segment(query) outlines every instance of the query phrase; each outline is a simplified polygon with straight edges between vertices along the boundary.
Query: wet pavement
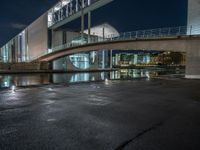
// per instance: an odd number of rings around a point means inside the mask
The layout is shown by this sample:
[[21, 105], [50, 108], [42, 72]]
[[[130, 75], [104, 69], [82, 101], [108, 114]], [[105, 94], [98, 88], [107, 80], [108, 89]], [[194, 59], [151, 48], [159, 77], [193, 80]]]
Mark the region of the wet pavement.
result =
[[10, 91], [0, 91], [0, 150], [184, 150], [200, 150], [200, 91], [200, 80], [189, 80], [176, 78], [172, 80], [164, 79], [150, 79], [120, 80], [69, 85], [49, 85], [32, 88], [22, 88], [18, 89], [14, 92]]

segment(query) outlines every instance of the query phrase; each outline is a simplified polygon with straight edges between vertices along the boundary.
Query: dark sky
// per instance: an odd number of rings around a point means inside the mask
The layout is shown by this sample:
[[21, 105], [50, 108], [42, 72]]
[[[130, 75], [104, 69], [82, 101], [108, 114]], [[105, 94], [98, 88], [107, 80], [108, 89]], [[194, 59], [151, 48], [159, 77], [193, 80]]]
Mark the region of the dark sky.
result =
[[[117, 0], [104, 7], [99, 9], [92, 13], [93, 25], [96, 25], [104, 22], [108, 22], [119, 30], [119, 32], [127, 31], [131, 31], [141, 29], [145, 29], [163, 27], [168, 27], [175, 26], [186, 25], [187, 19], [187, 0]], [[59, 0], [1, 0], [0, 11], [0, 47], [18, 33], [23, 30], [26, 26], [32, 22], [47, 10]]]

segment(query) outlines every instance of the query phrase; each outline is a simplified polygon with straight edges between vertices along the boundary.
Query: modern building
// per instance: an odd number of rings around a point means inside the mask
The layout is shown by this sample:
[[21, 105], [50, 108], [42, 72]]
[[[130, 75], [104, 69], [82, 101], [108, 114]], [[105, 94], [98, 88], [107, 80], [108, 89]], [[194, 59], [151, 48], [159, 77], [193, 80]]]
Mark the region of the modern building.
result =
[[[91, 36], [91, 39], [100, 38], [108, 34], [120, 34], [112, 26], [107, 23], [97, 26], [91, 28], [91, 12], [96, 9], [105, 5], [113, 0], [60, 0], [57, 4], [50, 9], [28, 26], [26, 28], [0, 48], [0, 62], [6, 62], [4, 63], [13, 62], [29, 62], [33, 60], [39, 56], [46, 54], [55, 50], [57, 46], [63, 45], [69, 43], [84, 42], [88, 42], [88, 40]], [[82, 18], [80, 30], [66, 29], [61, 27], [68, 23], [80, 17]], [[84, 20], [86, 14], [88, 17], [88, 27], [84, 27]], [[87, 56], [84, 53], [82, 57]], [[89, 58], [83, 58], [85, 60]], [[73, 56], [73, 61], [75, 58]]]

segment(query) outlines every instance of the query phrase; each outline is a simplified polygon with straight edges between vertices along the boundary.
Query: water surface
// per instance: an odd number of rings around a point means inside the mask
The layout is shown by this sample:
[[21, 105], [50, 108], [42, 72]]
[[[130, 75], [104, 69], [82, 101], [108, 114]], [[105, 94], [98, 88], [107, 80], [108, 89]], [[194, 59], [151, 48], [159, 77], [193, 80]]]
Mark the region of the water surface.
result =
[[166, 75], [171, 76], [169, 75], [178, 76], [183, 76], [184, 72], [183, 70], [176, 70], [156, 69], [125, 69], [123, 70], [122, 70], [106, 72], [76, 73], [54, 73], [50, 74], [48, 73], [28, 74], [23, 74], [1, 75], [0, 73], [0, 87], [1, 89], [5, 88], [9, 88], [13, 86], [14, 85], [19, 87], [34, 86], [38, 85], [55, 84], [68, 83], [66, 84], [74, 83], [87, 82], [98, 81], [102, 81], [107, 79], [112, 80], [120, 80], [144, 78], [151, 78]]

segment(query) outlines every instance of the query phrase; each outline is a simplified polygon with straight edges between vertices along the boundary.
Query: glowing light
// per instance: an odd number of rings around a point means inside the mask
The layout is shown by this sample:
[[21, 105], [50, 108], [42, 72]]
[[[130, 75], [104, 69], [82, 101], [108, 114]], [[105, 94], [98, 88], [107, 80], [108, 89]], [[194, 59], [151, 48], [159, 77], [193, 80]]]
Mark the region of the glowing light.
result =
[[60, 2], [54, 7], [54, 11], [57, 11], [61, 9], [62, 4]]
[[12, 92], [15, 92], [16, 90], [16, 86], [12, 85], [11, 88]]
[[63, 0], [62, 2], [62, 6], [63, 6], [67, 5], [70, 1], [71, 0]]
[[108, 85], [109, 84], [109, 80], [106, 78], [105, 80], [105, 84]]
[[53, 89], [52, 88], [48, 88], [49, 91], [53, 91]]
[[48, 49], [48, 53], [50, 53], [54, 51], [52, 49]]

